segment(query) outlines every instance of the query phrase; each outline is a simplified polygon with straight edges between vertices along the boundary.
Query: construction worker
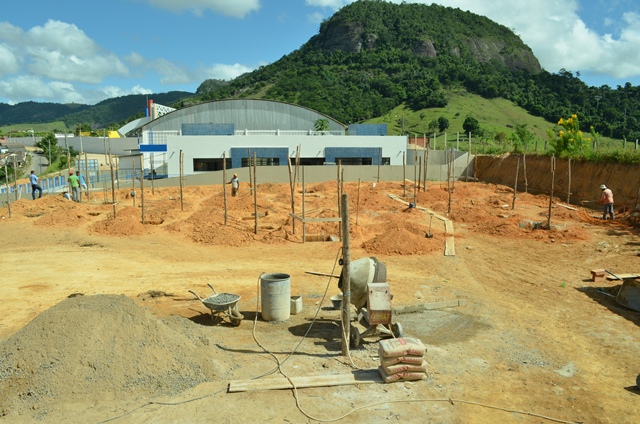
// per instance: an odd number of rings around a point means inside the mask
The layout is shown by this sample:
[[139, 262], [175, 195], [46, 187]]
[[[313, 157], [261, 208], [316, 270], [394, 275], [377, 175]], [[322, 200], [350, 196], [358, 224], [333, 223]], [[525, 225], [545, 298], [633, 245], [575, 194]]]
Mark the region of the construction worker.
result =
[[602, 191], [602, 196], [597, 202], [603, 204], [603, 220], [607, 220], [607, 214], [609, 215], [611, 220], [614, 220], [614, 202], [612, 190], [606, 187], [603, 183], [600, 187]]
[[235, 173], [234, 173], [232, 178], [231, 179], [227, 184], [231, 184], [232, 188], [232, 196], [236, 197], [239, 189], [239, 182], [238, 175]]

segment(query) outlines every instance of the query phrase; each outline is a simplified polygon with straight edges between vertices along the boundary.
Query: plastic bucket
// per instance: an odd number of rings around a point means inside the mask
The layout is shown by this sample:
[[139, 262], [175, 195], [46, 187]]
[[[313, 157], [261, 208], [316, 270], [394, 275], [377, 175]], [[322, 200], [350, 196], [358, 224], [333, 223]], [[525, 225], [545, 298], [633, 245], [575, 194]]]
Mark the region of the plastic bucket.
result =
[[290, 290], [290, 275], [282, 273], [274, 273], [272, 274], [263, 274], [261, 277], [261, 299], [262, 319], [266, 321], [284, 321], [290, 318], [290, 305], [291, 301]]

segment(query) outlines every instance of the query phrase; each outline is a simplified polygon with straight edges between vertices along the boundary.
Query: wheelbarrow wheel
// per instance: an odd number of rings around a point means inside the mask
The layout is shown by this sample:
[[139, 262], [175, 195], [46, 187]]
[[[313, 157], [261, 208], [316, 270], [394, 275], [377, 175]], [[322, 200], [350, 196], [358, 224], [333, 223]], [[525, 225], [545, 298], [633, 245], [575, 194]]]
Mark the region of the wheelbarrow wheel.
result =
[[230, 314], [230, 320], [231, 324], [235, 326], [239, 326], [241, 323], [244, 317], [237, 309], [231, 309]]
[[392, 325], [393, 333], [394, 334], [396, 338], [403, 338], [405, 335], [401, 324], [399, 323], [397, 323]]
[[360, 334], [360, 333], [357, 327], [351, 327], [350, 336], [350, 346], [353, 350], [359, 347], [361, 341]]

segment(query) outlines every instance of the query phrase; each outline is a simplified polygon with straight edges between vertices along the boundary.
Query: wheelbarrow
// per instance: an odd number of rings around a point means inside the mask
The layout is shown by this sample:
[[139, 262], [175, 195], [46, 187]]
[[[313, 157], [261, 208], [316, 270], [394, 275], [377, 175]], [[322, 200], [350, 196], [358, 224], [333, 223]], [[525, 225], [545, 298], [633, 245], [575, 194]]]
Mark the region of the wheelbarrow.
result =
[[222, 319], [222, 317], [228, 317], [232, 325], [239, 326], [244, 317], [237, 308], [237, 304], [241, 297], [240, 295], [228, 293], [218, 293], [211, 284], [207, 284], [215, 294], [204, 299], [191, 290], [187, 290], [198, 298], [211, 312], [212, 322], [216, 323], [216, 319]]

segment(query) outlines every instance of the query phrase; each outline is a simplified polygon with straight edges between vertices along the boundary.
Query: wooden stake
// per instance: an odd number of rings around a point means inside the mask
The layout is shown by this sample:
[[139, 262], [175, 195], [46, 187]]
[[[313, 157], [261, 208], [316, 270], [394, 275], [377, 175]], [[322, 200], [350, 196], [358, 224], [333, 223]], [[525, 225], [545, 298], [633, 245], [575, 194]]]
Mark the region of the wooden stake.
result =
[[526, 168], [526, 154], [527, 153], [523, 154], [523, 166], [525, 185], [525, 193], [528, 193], [528, 184]]
[[183, 198], [183, 175], [184, 177], [183, 168], [183, 161], [184, 155], [183, 150], [180, 150], [180, 154], [179, 159], [180, 160], [179, 173], [180, 173], [179, 178], [180, 199], [181, 211], [185, 210], [184, 209]]
[[403, 152], [403, 197], [406, 198], [406, 167], [405, 156], [405, 152]]
[[447, 172], [447, 189], [449, 197], [448, 204], [448, 214], [452, 213], [451, 212], [452, 197], [451, 180], [451, 163], [450, 158], [451, 154], [450, 153], [445, 155], [447, 159], [447, 165], [448, 163]]
[[117, 186], [117, 189], [120, 190], [119, 179], [120, 181], [119, 174], [119, 157], [116, 156], [115, 159], [116, 166], [115, 173], [115, 178]]
[[417, 150], [414, 150], [414, 171], [413, 192], [413, 201], [414, 205], [417, 205], [417, 186], [416, 181], [418, 176], [417, 173]]
[[419, 159], [418, 174], [418, 179], [417, 184], [418, 192], [419, 192], [422, 185], [421, 181], [422, 171], [422, 156], [421, 156], [417, 159]]
[[340, 180], [341, 170], [341, 160], [338, 160], [337, 169], [337, 203], [338, 215], [340, 218], [341, 214], [341, 184]]
[[515, 208], [517, 193], [517, 186], [519, 173], [520, 161], [520, 157], [518, 157], [516, 173], [514, 188], [513, 200], [512, 205], [512, 210], [516, 209]]
[[116, 199], [115, 194], [115, 183], [114, 172], [112, 156], [111, 151], [111, 143], [109, 139], [109, 147], [108, 156], [111, 176], [112, 194], [112, 199], [114, 218], [115, 219], [117, 211]]
[[551, 186], [550, 197], [548, 213], [548, 221], [547, 225], [548, 229], [551, 229], [552, 206], [555, 178], [556, 163], [556, 159], [554, 155], [552, 155], [551, 160], [551, 171], [552, 177]]
[[247, 151], [247, 158], [249, 170], [249, 186], [250, 190], [253, 189], [253, 185], [251, 167], [252, 159], [251, 152], [248, 148]]
[[142, 224], [145, 224], [145, 211], [144, 190], [144, 154], [140, 154], [140, 159], [141, 173], [140, 178], [141, 200], [141, 220]]
[[10, 218], [12, 217], [12, 213], [10, 197], [9, 188], [9, 180], [6, 157], [4, 163], [5, 176], [6, 184], [6, 190], [7, 202], [9, 217]]
[[341, 342], [342, 356], [349, 356], [350, 326], [350, 245], [349, 212], [348, 194], [342, 194], [342, 208], [343, 212], [342, 219], [343, 247], [343, 258], [342, 279], [343, 283], [342, 288], [343, 295], [342, 300], [342, 338]]
[[255, 225], [255, 233], [257, 236], [258, 232], [258, 222], [259, 216], [258, 218], [257, 203], [257, 178], [256, 174], [257, 162], [257, 154], [258, 153], [254, 152], [253, 165], [253, 178], [254, 190], [253, 188], [254, 196], [254, 203]]
[[567, 204], [570, 204], [571, 188], [571, 178], [572, 174], [571, 167], [572, 160], [570, 157], [568, 160], [568, 180], [567, 199]]
[[225, 227], [227, 225], [228, 215], [228, 204], [226, 188], [227, 177], [226, 174], [226, 152], [227, 151], [223, 152], [223, 173], [222, 177], [223, 181], [222, 183], [223, 187], [223, 191], [224, 211], [224, 223]]
[[423, 179], [423, 192], [426, 192], [426, 188], [427, 170], [427, 165], [428, 151], [428, 147], [425, 142], [425, 149], [423, 153], [424, 172]]
[[84, 172], [85, 183], [87, 186], [86, 194], [87, 202], [91, 201], [90, 200], [90, 188], [92, 187], [90, 181], [88, 170], [88, 157], [87, 153], [84, 153], [85, 167], [85, 174]]
[[361, 180], [359, 177], [358, 181], [357, 194], [356, 213], [356, 226], [358, 226], [359, 207], [360, 189], [360, 184]]
[[[133, 207], [136, 207], [135, 184], [136, 178], [136, 171], [135, 160], [132, 156], [132, 179]], [[86, 180], [86, 176], [85, 174], [85, 178]]]
[[[14, 193], [15, 199], [17, 202], [18, 198], [17, 181], [17, 163], [16, 154], [14, 154], [13, 157], [13, 161], [14, 181]], [[5, 174], [5, 177], [8, 181], [8, 178]], [[7, 190], [9, 188], [7, 183]]]
[[[289, 176], [290, 183], [291, 201], [291, 213], [295, 215], [295, 191], [294, 186], [295, 188], [292, 169], [291, 162], [291, 160], [289, 156], [287, 156], [287, 161]], [[292, 231], [295, 236], [296, 230], [296, 219], [292, 219]]]
[[378, 165], [377, 182], [379, 185], [380, 181], [381, 161], [382, 153], [382, 149], [380, 146], [378, 156]]
[[301, 169], [302, 179], [302, 213], [303, 221], [302, 219], [303, 225], [303, 243], [307, 242], [306, 241], [306, 225], [305, 204], [306, 190], [305, 181], [305, 168], [303, 165]]

